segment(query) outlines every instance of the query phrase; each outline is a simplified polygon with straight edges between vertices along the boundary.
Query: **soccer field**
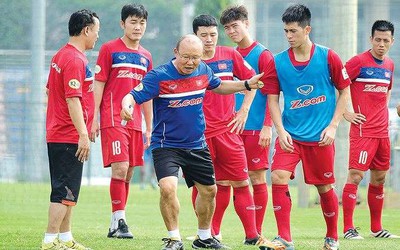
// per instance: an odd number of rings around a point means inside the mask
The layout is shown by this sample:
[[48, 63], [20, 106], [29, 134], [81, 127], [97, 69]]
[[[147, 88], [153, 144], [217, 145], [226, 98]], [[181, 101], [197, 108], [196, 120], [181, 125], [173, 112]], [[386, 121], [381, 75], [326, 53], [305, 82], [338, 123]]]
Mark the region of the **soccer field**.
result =
[[[95, 250], [128, 249], [143, 249], [160, 250], [162, 243], [161, 239], [167, 235], [158, 207], [159, 193], [149, 187], [144, 190], [140, 190], [138, 185], [132, 185], [127, 210], [128, 223], [135, 238], [131, 240], [108, 239], [106, 236], [110, 218], [110, 207], [108, 186], [82, 186], [81, 193], [78, 206], [74, 209], [73, 224], [73, 234], [78, 241]], [[0, 188], [0, 249], [39, 249], [43, 235], [47, 225], [48, 200], [50, 188], [50, 184], [7, 184], [1, 183]], [[296, 250], [302, 250], [321, 249], [325, 230], [324, 222], [319, 206], [306, 209], [296, 208], [296, 190], [293, 190], [292, 232], [295, 242]], [[364, 201], [356, 210], [356, 224], [361, 228], [360, 232], [366, 239], [362, 241], [351, 241], [340, 239], [340, 250], [347, 250], [400, 249], [400, 240], [376, 239], [368, 237], [369, 227], [368, 209]], [[259, 249], [253, 246], [243, 246], [244, 233], [240, 222], [234, 211], [232, 202], [224, 218], [222, 228], [223, 242], [233, 249]], [[180, 229], [186, 249], [191, 249], [191, 242], [184, 239], [196, 233], [196, 220], [190, 200], [190, 191], [182, 184], [179, 188], [179, 196], [181, 204], [180, 217]], [[400, 211], [396, 209], [384, 209], [383, 226], [396, 234], [400, 234]], [[264, 228], [264, 235], [270, 239], [276, 235], [276, 228], [270, 201], [270, 196]], [[341, 237], [342, 225], [340, 216], [339, 231]]]

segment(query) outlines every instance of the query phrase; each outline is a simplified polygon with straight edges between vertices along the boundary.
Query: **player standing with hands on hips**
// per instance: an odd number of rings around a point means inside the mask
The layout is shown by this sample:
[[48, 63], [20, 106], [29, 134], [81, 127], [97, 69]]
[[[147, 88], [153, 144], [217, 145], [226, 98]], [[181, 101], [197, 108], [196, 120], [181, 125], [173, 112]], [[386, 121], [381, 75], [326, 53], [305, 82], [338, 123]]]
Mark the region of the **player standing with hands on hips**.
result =
[[363, 177], [365, 171], [370, 170], [370, 180], [367, 197], [370, 214], [370, 224], [371, 236], [378, 238], [400, 238], [386, 230], [382, 226], [382, 215], [384, 199], [384, 186], [386, 174], [390, 167], [389, 113], [388, 106], [393, 82], [394, 70], [394, 62], [386, 55], [394, 42], [394, 27], [391, 22], [384, 20], [377, 20], [372, 27], [370, 40], [371, 46], [369, 50], [355, 56], [348, 61], [345, 66], [352, 82], [350, 86], [353, 112], [347, 110], [344, 116], [347, 121], [351, 122], [350, 135], [349, 170], [347, 182], [344, 186], [342, 200], [345, 239], [363, 239], [354, 225], [353, 218], [356, 202], [358, 186]]

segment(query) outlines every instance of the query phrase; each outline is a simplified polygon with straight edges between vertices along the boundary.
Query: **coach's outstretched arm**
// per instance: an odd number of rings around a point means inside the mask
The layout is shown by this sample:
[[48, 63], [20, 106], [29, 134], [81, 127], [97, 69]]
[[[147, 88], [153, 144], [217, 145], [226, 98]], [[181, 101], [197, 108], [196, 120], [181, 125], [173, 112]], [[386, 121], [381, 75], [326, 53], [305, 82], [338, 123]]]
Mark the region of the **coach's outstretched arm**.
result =
[[124, 96], [121, 103], [122, 107], [120, 114], [121, 118], [126, 121], [129, 121], [133, 119], [132, 112], [132, 108], [136, 103], [132, 95], [133, 94], [128, 93], [128, 94]]
[[264, 74], [263, 72], [261, 73], [253, 76], [251, 79], [243, 81], [237, 81], [225, 80], [221, 81], [221, 83], [217, 88], [213, 89], [213, 91], [219, 94], [230, 94], [241, 91], [245, 90], [258, 89], [263, 87], [264, 85], [262, 81], [260, 81], [260, 79]]

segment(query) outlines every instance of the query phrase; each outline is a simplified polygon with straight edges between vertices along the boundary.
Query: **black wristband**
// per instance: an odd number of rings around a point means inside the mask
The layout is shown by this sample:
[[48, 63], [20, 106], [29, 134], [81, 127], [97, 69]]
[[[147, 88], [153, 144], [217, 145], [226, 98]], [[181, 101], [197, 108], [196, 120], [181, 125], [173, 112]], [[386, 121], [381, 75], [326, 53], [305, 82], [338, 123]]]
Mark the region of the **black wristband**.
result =
[[249, 91], [251, 91], [251, 89], [249, 85], [247, 80], [245, 80], [244, 83], [245, 88]]

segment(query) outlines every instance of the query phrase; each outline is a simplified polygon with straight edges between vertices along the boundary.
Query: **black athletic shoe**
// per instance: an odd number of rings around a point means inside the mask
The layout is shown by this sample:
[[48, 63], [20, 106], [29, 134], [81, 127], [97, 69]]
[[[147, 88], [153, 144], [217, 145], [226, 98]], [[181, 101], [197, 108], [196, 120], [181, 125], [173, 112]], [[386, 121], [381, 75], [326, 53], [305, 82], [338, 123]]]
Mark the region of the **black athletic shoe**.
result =
[[198, 237], [193, 241], [192, 246], [192, 248], [195, 249], [230, 249], [230, 248], [220, 243], [219, 240], [218, 240], [213, 237], [203, 240], [202, 240]]
[[169, 238], [163, 238], [162, 240], [164, 243], [164, 247], [160, 250], [184, 250], [184, 246], [182, 241], [178, 240], [176, 240]]
[[118, 228], [113, 230], [109, 229], [109, 231], [107, 235], [108, 238], [117, 238], [128, 239], [132, 239], [133, 237], [132, 233], [129, 230], [129, 228], [127, 224], [125, 223], [124, 219], [120, 219], [118, 222]]
[[260, 237], [257, 237], [253, 238], [246, 238], [243, 242], [244, 245], [256, 245], [256, 244], [258, 241]]

